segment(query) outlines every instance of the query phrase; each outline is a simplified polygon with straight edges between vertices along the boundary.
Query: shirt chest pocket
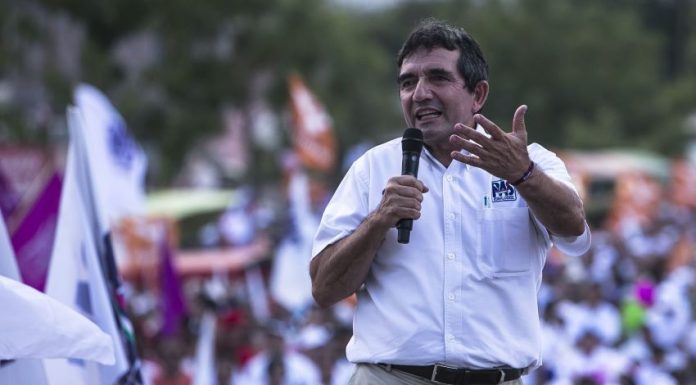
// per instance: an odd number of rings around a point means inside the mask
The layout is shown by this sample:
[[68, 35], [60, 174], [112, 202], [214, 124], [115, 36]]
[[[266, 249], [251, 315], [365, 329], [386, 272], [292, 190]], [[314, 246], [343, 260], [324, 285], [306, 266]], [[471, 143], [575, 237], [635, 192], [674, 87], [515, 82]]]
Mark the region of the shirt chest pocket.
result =
[[497, 277], [514, 276], [528, 273], [531, 269], [533, 256], [535, 252], [534, 242], [535, 234], [531, 222], [530, 214], [527, 207], [507, 207], [503, 208], [484, 208], [478, 211], [479, 227], [479, 234], [477, 246], [477, 255], [479, 266], [486, 275]]

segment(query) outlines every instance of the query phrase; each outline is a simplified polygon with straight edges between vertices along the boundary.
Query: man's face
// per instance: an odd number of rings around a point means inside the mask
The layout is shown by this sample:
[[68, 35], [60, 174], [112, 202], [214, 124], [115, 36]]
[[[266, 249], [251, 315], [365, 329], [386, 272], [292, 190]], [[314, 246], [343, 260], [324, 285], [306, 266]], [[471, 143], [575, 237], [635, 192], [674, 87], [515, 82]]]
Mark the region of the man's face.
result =
[[420, 48], [404, 59], [401, 66], [398, 80], [402, 110], [407, 126], [422, 129], [425, 142], [430, 145], [446, 145], [456, 123], [460, 122], [469, 126], [473, 126], [473, 115], [482, 106], [465, 86], [465, 82], [457, 70], [457, 61], [460, 54], [459, 50], [452, 51], [442, 48], [435, 48], [431, 50]]

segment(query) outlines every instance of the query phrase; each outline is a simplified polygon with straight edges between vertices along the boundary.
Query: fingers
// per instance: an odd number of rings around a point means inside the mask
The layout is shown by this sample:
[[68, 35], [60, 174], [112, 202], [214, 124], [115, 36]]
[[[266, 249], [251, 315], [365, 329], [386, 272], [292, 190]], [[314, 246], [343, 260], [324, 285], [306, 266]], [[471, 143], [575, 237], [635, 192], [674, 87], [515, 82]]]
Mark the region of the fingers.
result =
[[408, 190], [415, 189], [422, 193], [428, 192], [428, 187], [415, 177], [410, 175], [400, 175], [390, 178], [387, 182], [387, 186], [385, 190], [392, 188], [393, 189], [395, 188], [402, 192]]
[[[461, 123], [454, 124], [454, 133], [450, 138], [450, 143], [457, 148], [463, 149], [478, 157], [485, 156], [489, 152], [495, 152], [495, 147], [500, 147], [500, 143], [509, 143], [522, 140], [526, 146], [527, 136], [525, 117], [528, 108], [526, 105], [521, 105], [516, 110], [513, 117], [512, 128], [512, 133], [507, 133], [483, 115], [479, 114], [474, 115], [474, 121], [484, 129], [488, 135], [478, 131]], [[502, 149], [509, 152], [506, 144]]]
[[473, 155], [464, 154], [456, 151], [451, 151], [450, 155], [453, 159], [472, 166], [483, 168], [484, 164], [483, 160], [477, 156]]
[[477, 143], [482, 143], [489, 139], [485, 134], [480, 132], [473, 128], [467, 126], [461, 123], [457, 123], [454, 127], [455, 134], [466, 138], [472, 140]]
[[520, 105], [516, 110], [513, 117], [512, 128], [512, 132], [516, 134], [520, 134], [526, 136], [527, 132], [526, 131], [525, 117], [528, 107], [525, 105]]
[[511, 175], [516, 176], [519, 169], [519, 164], [529, 165], [527, 149], [527, 132], [525, 123], [526, 105], [520, 105], [513, 116], [512, 131], [507, 133], [483, 115], [479, 114], [474, 115], [474, 122], [484, 129], [485, 133], [460, 123], [456, 124], [454, 128], [454, 134], [450, 136], [449, 141], [453, 150], [450, 155], [452, 159], [469, 165], [483, 169], [492, 174], [505, 179]]
[[393, 226], [401, 219], [416, 219], [420, 218], [421, 204], [423, 200], [423, 194], [429, 190], [423, 183], [412, 176], [404, 175], [390, 178], [383, 192], [383, 196], [378, 209], [381, 214], [385, 216]]
[[[481, 114], [475, 114], [474, 119], [475, 123], [481, 125], [484, 130], [494, 139], [498, 140], [503, 138], [506, 133], [493, 122]], [[512, 128], [512, 133], [526, 135], [526, 131], [525, 116], [528, 109], [527, 105], [520, 105], [516, 110], [513, 117]]]
[[495, 140], [499, 140], [503, 139], [506, 133], [494, 123], [487, 118], [481, 114], [475, 114], [474, 119], [475, 123], [481, 125], [484, 130]]

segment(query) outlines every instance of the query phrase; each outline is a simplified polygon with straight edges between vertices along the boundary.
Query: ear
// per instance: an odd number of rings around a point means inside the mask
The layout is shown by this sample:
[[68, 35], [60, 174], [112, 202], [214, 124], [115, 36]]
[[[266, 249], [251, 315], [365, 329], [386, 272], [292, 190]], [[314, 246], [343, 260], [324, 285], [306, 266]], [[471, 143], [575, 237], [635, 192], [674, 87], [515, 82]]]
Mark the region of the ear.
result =
[[478, 82], [474, 89], [473, 95], [474, 99], [472, 106], [472, 113], [478, 113], [482, 109], [487, 99], [489, 91], [489, 85], [486, 79]]

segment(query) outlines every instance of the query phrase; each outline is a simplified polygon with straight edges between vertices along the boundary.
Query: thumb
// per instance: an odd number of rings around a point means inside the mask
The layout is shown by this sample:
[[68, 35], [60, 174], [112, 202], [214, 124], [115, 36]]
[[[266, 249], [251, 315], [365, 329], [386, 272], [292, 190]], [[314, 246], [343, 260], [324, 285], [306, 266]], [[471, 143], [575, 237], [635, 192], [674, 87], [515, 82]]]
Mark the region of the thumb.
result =
[[514, 114], [512, 125], [512, 133], [519, 135], [523, 135], [526, 139], [527, 133], [526, 129], [525, 118], [526, 112], [528, 108], [526, 105], [522, 105], [517, 108]]

